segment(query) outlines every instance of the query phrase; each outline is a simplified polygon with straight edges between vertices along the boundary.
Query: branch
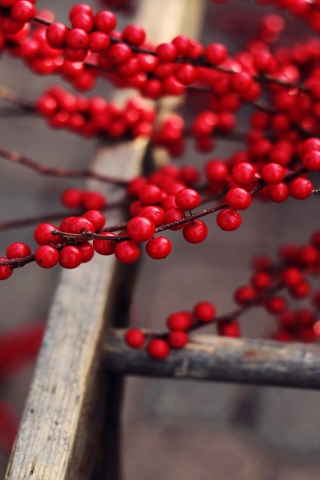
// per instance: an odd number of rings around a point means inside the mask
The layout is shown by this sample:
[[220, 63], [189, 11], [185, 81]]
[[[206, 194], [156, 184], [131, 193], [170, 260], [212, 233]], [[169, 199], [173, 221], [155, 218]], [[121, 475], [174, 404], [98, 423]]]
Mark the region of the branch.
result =
[[109, 183], [123, 187], [126, 187], [127, 183], [123, 180], [103, 175], [90, 170], [75, 170], [63, 168], [58, 168], [48, 167], [42, 164], [36, 162], [36, 161], [18, 153], [12, 151], [8, 151], [0, 148], [0, 156], [14, 163], [18, 163], [23, 165], [35, 171], [41, 175], [53, 176], [63, 178], [73, 178], [82, 179], [89, 178], [97, 180], [105, 183]]

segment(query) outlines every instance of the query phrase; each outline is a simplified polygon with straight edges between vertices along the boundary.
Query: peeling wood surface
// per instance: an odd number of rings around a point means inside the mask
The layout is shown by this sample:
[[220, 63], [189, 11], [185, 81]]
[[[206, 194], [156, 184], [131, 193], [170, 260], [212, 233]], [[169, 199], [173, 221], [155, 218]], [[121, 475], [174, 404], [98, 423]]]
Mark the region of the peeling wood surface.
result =
[[235, 339], [208, 335], [194, 336], [183, 350], [172, 350], [168, 358], [164, 361], [151, 360], [144, 349], [138, 350], [131, 349], [125, 345], [124, 338], [125, 329], [110, 329], [106, 335], [104, 343], [104, 365], [107, 371], [137, 375], [186, 379], [233, 382], [318, 389], [320, 388], [320, 347], [315, 345], [308, 345], [296, 343], [282, 343], [278, 342], [246, 339]]
[[[112, 319], [107, 316], [105, 322], [105, 310], [111, 311], [112, 306], [108, 299], [113, 300], [116, 286], [116, 271], [118, 263], [114, 256], [106, 257], [96, 255], [92, 261], [74, 270], [63, 270], [49, 317], [48, 325], [30, 392], [28, 397], [19, 432], [12, 454], [6, 477], [7, 480], [30, 479], [34, 480], [61, 479], [87, 479], [92, 463], [90, 444], [96, 448], [93, 435], [101, 420], [92, 417], [93, 413], [97, 416], [99, 411], [92, 412], [92, 407], [99, 408], [94, 402], [100, 391], [103, 382], [100, 377], [101, 336], [106, 324], [111, 324]], [[93, 167], [98, 173], [120, 176], [124, 179], [132, 178], [140, 172], [143, 158], [147, 144], [147, 139], [131, 141], [111, 148], [102, 148], [98, 153]], [[90, 181], [89, 188], [97, 188], [107, 193], [109, 200], [115, 201], [123, 194], [113, 187], [105, 187]], [[116, 224], [123, 221], [123, 213], [119, 211], [109, 212], [108, 224]]]

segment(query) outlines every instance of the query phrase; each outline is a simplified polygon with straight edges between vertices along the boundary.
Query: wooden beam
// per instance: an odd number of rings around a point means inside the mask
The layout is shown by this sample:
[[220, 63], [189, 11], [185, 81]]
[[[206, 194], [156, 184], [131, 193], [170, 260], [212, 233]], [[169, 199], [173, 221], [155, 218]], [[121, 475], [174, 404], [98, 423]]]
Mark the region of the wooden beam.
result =
[[107, 371], [137, 375], [183, 379], [230, 382], [316, 389], [320, 389], [320, 348], [316, 345], [245, 339], [235, 339], [208, 335], [194, 336], [183, 350], [172, 350], [168, 358], [163, 361], [152, 360], [144, 349], [136, 350], [127, 347], [124, 341], [125, 330], [119, 329], [112, 329], [107, 332], [104, 343], [104, 365]]

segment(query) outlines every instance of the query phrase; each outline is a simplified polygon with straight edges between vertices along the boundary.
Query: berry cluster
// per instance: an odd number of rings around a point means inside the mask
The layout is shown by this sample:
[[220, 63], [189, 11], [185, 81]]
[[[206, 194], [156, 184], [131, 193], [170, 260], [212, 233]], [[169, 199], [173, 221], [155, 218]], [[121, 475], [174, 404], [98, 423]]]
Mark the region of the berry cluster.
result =
[[36, 102], [36, 111], [47, 118], [48, 124], [53, 128], [66, 128], [83, 136], [90, 137], [101, 135], [114, 139], [128, 135], [134, 138], [140, 136], [149, 136], [152, 132], [153, 124], [155, 117], [155, 111], [153, 107], [148, 107], [138, 98], [132, 99], [128, 101], [125, 107], [121, 109], [112, 103], [108, 103], [104, 98], [97, 96], [89, 98], [82, 96], [77, 96], [70, 93], [61, 87], [54, 86], [48, 89]]
[[[282, 341], [291, 341], [314, 342], [318, 340], [320, 335], [320, 322], [319, 318], [320, 304], [320, 289], [312, 290], [312, 283], [306, 278], [310, 276], [317, 277], [320, 273], [320, 232], [316, 231], [312, 236], [308, 244], [300, 247], [292, 244], [286, 244], [280, 247], [278, 254], [279, 262], [274, 262], [267, 256], [255, 257], [252, 263], [253, 271], [249, 285], [242, 285], [234, 293], [234, 300], [239, 306], [236, 310], [224, 315], [216, 316], [216, 308], [211, 302], [201, 301], [194, 306], [192, 311], [181, 311], [170, 314], [166, 320], [166, 324], [170, 332], [154, 336], [149, 336], [147, 346], [148, 355], [152, 358], [158, 360], [164, 360], [170, 354], [170, 348], [179, 349], [184, 348], [188, 341], [188, 333], [211, 323], [216, 325], [218, 336], [241, 337], [241, 332], [239, 322], [239, 317], [245, 314], [251, 307], [264, 307], [268, 313], [276, 317], [277, 328], [271, 335], [272, 339]], [[138, 328], [130, 328], [125, 335], [125, 341], [130, 348], [142, 348], [147, 342], [146, 335]], [[300, 300], [305, 302], [307, 298], [311, 305], [298, 308], [289, 308]], [[278, 294], [282, 289], [283, 295]]]

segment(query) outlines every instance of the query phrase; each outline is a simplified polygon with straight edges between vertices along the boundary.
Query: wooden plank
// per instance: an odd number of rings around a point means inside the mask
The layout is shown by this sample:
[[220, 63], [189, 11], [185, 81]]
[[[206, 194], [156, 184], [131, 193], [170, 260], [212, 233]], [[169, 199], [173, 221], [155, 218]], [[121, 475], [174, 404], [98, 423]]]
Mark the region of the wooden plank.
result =
[[194, 336], [184, 349], [172, 351], [165, 361], [152, 360], [144, 349], [136, 350], [127, 347], [124, 341], [125, 330], [119, 329], [112, 329], [107, 332], [104, 344], [104, 364], [107, 371], [137, 375], [183, 379], [231, 382], [316, 389], [320, 389], [320, 347], [316, 345], [245, 339], [235, 339], [208, 335]]
[[[63, 270], [50, 314], [46, 333], [18, 435], [5, 478], [18, 480], [30, 478], [35, 479], [88, 479], [88, 473], [92, 467], [92, 458], [87, 457], [93, 453], [89, 447], [93, 440], [92, 436], [101, 422], [101, 418], [93, 422], [92, 407], [98, 408], [93, 398], [104, 389], [98, 388], [99, 382], [103, 384], [99, 367], [101, 350], [99, 346], [102, 333], [107, 323], [111, 324], [110, 314], [115, 296], [118, 263], [114, 256], [104, 257], [96, 255], [92, 261], [74, 270]], [[98, 153], [93, 168], [103, 174], [121, 175], [122, 179], [129, 179], [140, 172], [148, 139], [138, 139], [110, 148], [102, 148]], [[99, 188], [107, 194], [110, 200], [116, 200], [123, 194], [113, 187], [103, 187], [94, 182], [89, 182], [89, 188]], [[108, 224], [116, 224], [123, 221], [123, 212], [114, 211], [108, 215]]]
[[[128, 318], [126, 305], [132, 286], [129, 280], [133, 278], [132, 269], [121, 267], [114, 257], [103, 257], [96, 255], [92, 262], [75, 270], [63, 272], [53, 303], [46, 333], [18, 434], [9, 463], [5, 480], [89, 480], [93, 472], [96, 478], [108, 478], [115, 480], [119, 477], [119, 419], [122, 389], [122, 377], [111, 373], [107, 377], [102, 367], [102, 341], [106, 327], [126, 325]], [[200, 14], [203, 0], [143, 0], [134, 23], [141, 23], [155, 42], [169, 41], [183, 30], [183, 25], [189, 25], [191, 36], [199, 28]], [[148, 143], [148, 139], [138, 139], [108, 148], [104, 147], [98, 152], [93, 168], [98, 172], [126, 180], [140, 173]], [[108, 195], [109, 201], [117, 201], [122, 194], [112, 186], [102, 187], [95, 182], [89, 182], [88, 189], [99, 189]], [[107, 215], [109, 225], [121, 223], [123, 219], [123, 212], [115, 211]], [[132, 91], [118, 94], [113, 100], [119, 103], [134, 95]], [[105, 452], [100, 445], [104, 439], [107, 443]], [[120, 311], [116, 304], [122, 308], [123, 320], [119, 319]]]

